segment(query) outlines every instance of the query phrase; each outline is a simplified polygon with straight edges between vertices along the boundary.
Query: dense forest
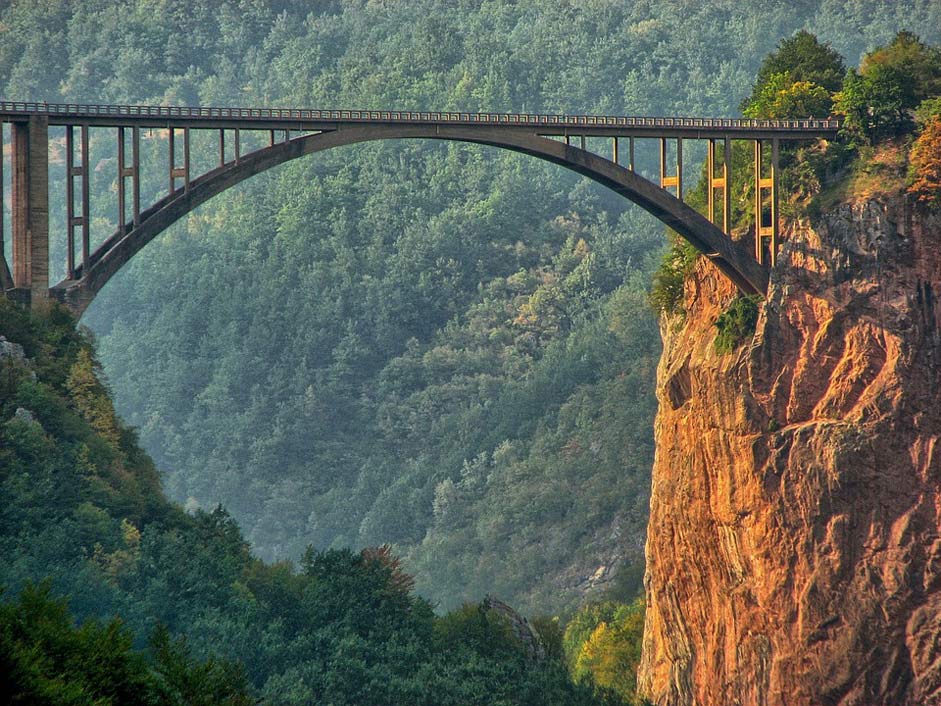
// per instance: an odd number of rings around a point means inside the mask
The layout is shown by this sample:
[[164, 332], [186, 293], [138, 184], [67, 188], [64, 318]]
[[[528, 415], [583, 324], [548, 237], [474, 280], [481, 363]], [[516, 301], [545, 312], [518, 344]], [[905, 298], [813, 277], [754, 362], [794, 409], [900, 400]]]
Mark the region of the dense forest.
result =
[[[689, 254], [668, 247], [662, 226], [574, 175], [523, 157], [468, 145], [389, 143], [349, 148], [281, 167], [219, 197], [145, 249], [96, 301], [79, 330], [62, 310], [35, 317], [0, 301], [0, 549], [0, 668], [29, 703], [169, 703], [271, 703], [591, 704], [632, 702], [643, 610], [640, 589], [654, 410], [653, 380], [659, 349], [656, 310], [669, 311], [665, 277], [681, 284]], [[847, 117], [843, 139], [816, 162], [814, 153], [786, 153], [794, 189], [882, 143], [918, 135], [904, 182], [924, 200], [938, 199], [941, 54], [898, 28], [914, 27], [931, 43], [941, 41], [941, 7], [936, 3], [806, 3], [749, 9], [722, 2], [699, 8], [686, 3], [460, 2], [443, 11], [432, 2], [324, 2], [315, 9], [288, 2], [23, 2], [0, 13], [0, 79], [6, 98], [106, 102], [428, 108], [781, 117], [835, 111]], [[113, 229], [114, 147], [99, 139], [93, 146], [94, 233], [100, 240]], [[718, 350], [737, 346], [754, 310], [742, 298], [719, 325]], [[146, 137], [145, 153], [160, 155], [160, 131]], [[489, 592], [537, 616], [526, 621]], [[796, 29], [810, 26], [825, 44]], [[745, 191], [735, 210], [747, 216]]]

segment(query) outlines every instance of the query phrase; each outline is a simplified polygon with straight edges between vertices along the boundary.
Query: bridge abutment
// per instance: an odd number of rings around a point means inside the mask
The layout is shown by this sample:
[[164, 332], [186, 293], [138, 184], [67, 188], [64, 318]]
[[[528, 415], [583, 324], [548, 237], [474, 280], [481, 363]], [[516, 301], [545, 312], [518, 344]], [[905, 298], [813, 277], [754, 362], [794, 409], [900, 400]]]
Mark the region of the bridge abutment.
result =
[[48, 179], [48, 116], [34, 115], [25, 122], [12, 122], [12, 272], [13, 296], [20, 301], [28, 302], [32, 308], [45, 307], [49, 300], [49, 202]]

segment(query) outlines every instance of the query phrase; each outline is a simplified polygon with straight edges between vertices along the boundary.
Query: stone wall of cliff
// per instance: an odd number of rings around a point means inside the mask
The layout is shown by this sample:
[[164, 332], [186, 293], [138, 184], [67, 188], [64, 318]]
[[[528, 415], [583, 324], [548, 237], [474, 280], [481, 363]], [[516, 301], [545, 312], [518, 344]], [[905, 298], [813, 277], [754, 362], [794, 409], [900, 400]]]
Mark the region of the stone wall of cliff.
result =
[[647, 550], [647, 618], [639, 679], [642, 691], [658, 705], [863, 706], [941, 703], [941, 382], [941, 215], [916, 210], [909, 200], [899, 197], [848, 204], [789, 232], [753, 337], [730, 355], [715, 353], [716, 318], [736, 293], [706, 262], [687, 283], [685, 319], [663, 322], [664, 351], [658, 378], [659, 409]]

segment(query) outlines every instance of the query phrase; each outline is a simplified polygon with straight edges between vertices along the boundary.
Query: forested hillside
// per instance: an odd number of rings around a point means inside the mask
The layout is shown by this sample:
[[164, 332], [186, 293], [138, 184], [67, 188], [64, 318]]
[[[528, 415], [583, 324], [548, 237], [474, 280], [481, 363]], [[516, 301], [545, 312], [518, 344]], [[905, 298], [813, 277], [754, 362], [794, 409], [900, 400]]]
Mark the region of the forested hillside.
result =
[[[257, 551], [267, 558], [299, 558], [309, 543], [321, 549], [394, 543], [422, 593], [447, 608], [490, 591], [529, 611], [570, 608], [590, 585], [616, 584], [623, 598], [636, 591], [646, 523], [658, 334], [646, 292], [665, 243], [662, 226], [603, 189], [529, 158], [474, 146], [403, 142], [348, 147], [281, 167], [222, 195], [146, 248], [106, 289], [84, 319], [95, 333], [118, 408], [164, 473], [168, 494], [192, 508], [224, 504]], [[941, 5], [935, 0], [736, 3], [505, 0], [438, 2], [241, 0], [34, 1], [9, 4], [0, 15], [0, 81], [5, 98], [72, 101], [638, 114], [736, 115], [762, 58], [784, 37], [806, 26], [855, 65], [863, 52], [908, 27], [935, 44], [941, 39]], [[113, 146], [94, 143], [95, 233], [102, 239], [113, 229]], [[144, 141], [154, 155], [163, 137], [157, 132]]]
[[[623, 704], [622, 698], [584, 678], [592, 663], [583, 664], [577, 685], [563, 662], [562, 632], [555, 621], [541, 620], [538, 631], [499, 602], [477, 602], [438, 618], [429, 602], [413, 593], [413, 581], [385, 546], [361, 551], [308, 549], [298, 564], [265, 564], [252, 555], [234, 520], [222, 509], [190, 514], [164, 500], [152, 460], [138, 447], [135, 434], [116, 417], [87, 336], [76, 330], [73, 317], [59, 308], [37, 317], [0, 297], [0, 595], [0, 676], [6, 703], [51, 706], [244, 706], [249, 704], [383, 706], [390, 704], [526, 706]], [[599, 611], [586, 615], [575, 632], [566, 636], [566, 650], [576, 656], [598, 621], [609, 616]], [[622, 620], [635, 645], [640, 634], [621, 609]], [[633, 681], [609, 685], [630, 699]]]

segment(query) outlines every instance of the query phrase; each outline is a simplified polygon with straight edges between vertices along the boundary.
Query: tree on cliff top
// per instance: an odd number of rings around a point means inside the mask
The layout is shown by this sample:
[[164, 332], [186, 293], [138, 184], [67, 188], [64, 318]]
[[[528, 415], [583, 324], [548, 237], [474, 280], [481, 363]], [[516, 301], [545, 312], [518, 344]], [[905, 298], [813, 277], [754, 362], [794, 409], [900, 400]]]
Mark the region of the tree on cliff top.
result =
[[941, 94], [941, 49], [926, 45], [914, 34], [902, 31], [890, 43], [865, 55], [858, 72], [851, 69], [835, 102], [835, 110], [845, 116], [844, 132], [852, 139], [870, 142], [909, 131], [913, 128], [912, 112], [924, 99]]
[[762, 63], [750, 96], [744, 99], [740, 107], [746, 117], [761, 118], [791, 118], [828, 115], [832, 106], [831, 94], [841, 89], [846, 69], [842, 57], [827, 44], [819, 42], [816, 36], [803, 29], [780, 43], [775, 51], [768, 55]]

